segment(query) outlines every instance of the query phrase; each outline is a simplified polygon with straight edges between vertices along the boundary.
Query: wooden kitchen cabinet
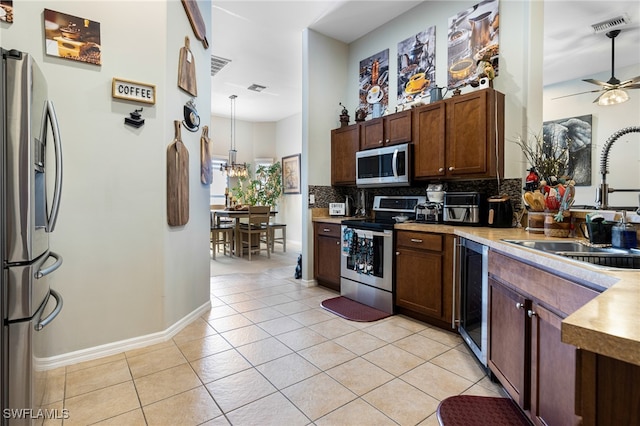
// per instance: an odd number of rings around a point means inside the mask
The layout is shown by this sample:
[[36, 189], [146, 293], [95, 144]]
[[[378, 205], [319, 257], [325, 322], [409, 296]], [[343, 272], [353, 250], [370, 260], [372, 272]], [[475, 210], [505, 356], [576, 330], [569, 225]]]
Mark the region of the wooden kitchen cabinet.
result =
[[362, 150], [381, 147], [391, 145], [411, 142], [412, 138], [412, 115], [410, 110], [407, 110], [367, 121], [360, 124], [360, 147]]
[[504, 174], [504, 94], [489, 88], [458, 96], [417, 108], [413, 112], [414, 118], [413, 141], [415, 146], [414, 167], [414, 179], [453, 178], [486, 178]]
[[640, 376], [640, 366], [599, 354], [584, 350], [578, 350], [577, 393], [577, 413], [582, 416], [583, 426], [610, 425], [621, 425], [636, 426], [640, 425]]
[[523, 296], [508, 288], [499, 284], [496, 280], [489, 278], [489, 285], [489, 339], [491, 343], [489, 347], [488, 360], [489, 367], [514, 400], [523, 408], [529, 408], [529, 376], [523, 367], [530, 364], [530, 350], [529, 342], [530, 328], [526, 319], [526, 310], [530, 309], [530, 305]]
[[396, 270], [395, 275], [396, 287], [395, 302], [398, 312], [447, 329], [451, 329], [452, 301], [452, 261], [453, 235], [408, 231], [398, 231], [396, 241]]
[[489, 252], [489, 342], [488, 367], [510, 395], [525, 411], [535, 425], [576, 425], [581, 420], [575, 413], [575, 394], [577, 349], [561, 341], [560, 326], [562, 319], [595, 297], [599, 293], [581, 285], [494, 251]]
[[355, 157], [356, 153], [359, 149], [360, 133], [360, 127], [358, 123], [348, 126], [331, 130], [331, 185], [355, 185], [356, 181], [356, 176], [355, 172], [356, 166], [356, 161]]
[[340, 290], [340, 273], [341, 251], [341, 228], [340, 224], [333, 224], [318, 222], [314, 222], [314, 277], [319, 284], [339, 292]]

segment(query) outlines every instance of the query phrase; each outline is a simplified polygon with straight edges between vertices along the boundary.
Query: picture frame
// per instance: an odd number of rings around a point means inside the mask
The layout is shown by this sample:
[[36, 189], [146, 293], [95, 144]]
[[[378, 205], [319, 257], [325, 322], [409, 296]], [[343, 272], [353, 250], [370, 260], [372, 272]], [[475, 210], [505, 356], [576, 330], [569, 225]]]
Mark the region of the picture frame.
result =
[[112, 81], [112, 98], [140, 102], [150, 104], [155, 104], [156, 100], [156, 85], [144, 83], [114, 77]]
[[83, 17], [79, 17], [48, 9], [44, 9], [44, 23], [45, 53], [50, 56], [97, 65], [101, 65], [101, 36], [100, 23]]
[[301, 154], [294, 154], [296, 155], [286, 156], [282, 158], [282, 172], [283, 194], [301, 194], [301, 178], [300, 174], [301, 158]]

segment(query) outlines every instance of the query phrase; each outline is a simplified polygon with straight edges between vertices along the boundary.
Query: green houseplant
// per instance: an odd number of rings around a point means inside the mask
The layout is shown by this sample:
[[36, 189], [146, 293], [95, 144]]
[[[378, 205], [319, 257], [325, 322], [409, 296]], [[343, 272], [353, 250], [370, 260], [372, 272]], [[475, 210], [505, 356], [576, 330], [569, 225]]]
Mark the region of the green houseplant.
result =
[[245, 177], [239, 177], [237, 184], [232, 190], [233, 197], [238, 199], [242, 205], [265, 205], [274, 208], [282, 193], [282, 175], [280, 162], [276, 162], [268, 166], [264, 165], [260, 165], [253, 176], [250, 165], [248, 165], [248, 175]]

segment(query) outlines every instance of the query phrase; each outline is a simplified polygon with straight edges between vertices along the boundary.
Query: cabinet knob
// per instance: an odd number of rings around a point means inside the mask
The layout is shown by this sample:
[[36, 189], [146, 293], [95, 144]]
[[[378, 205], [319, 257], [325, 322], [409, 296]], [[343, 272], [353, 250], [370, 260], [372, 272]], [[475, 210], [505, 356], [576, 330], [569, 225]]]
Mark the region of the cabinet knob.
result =
[[340, 245], [340, 241], [336, 241], [336, 245]]
[[440, 173], [444, 172], [444, 168], [439, 168], [438, 171]]
[[454, 169], [453, 165], [452, 167], [451, 165], [448, 169], [449, 171], [453, 171]]
[[517, 310], [518, 309], [524, 309], [524, 304], [523, 304], [519, 302], [515, 304]]
[[397, 251], [395, 253], [396, 256], [400, 255], [400, 253], [401, 252]]
[[378, 143], [380, 144], [383, 144], [383, 141], [381, 140], [380, 139]]
[[536, 312], [532, 310], [528, 310], [527, 313], [528, 317], [531, 318], [534, 316], [537, 316], [537, 313]]
[[390, 139], [386, 139], [386, 141], [384, 142], [389, 143], [390, 141]]

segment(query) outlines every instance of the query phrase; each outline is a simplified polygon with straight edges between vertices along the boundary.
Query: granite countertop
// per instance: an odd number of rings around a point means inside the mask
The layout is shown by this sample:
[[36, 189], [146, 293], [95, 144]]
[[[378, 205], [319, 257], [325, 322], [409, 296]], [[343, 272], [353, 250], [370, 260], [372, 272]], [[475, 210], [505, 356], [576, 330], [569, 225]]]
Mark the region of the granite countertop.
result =
[[601, 294], [563, 320], [562, 325], [562, 341], [583, 349], [640, 366], [640, 271], [630, 270], [612, 270], [568, 259], [504, 242], [503, 239], [548, 239], [567, 240], [560, 238], [549, 238], [539, 234], [531, 234], [520, 228], [511, 228], [505, 229], [481, 227], [469, 227], [412, 223], [397, 224], [394, 229], [429, 232], [450, 233], [476, 241], [489, 247], [584, 284], [602, 292]]

